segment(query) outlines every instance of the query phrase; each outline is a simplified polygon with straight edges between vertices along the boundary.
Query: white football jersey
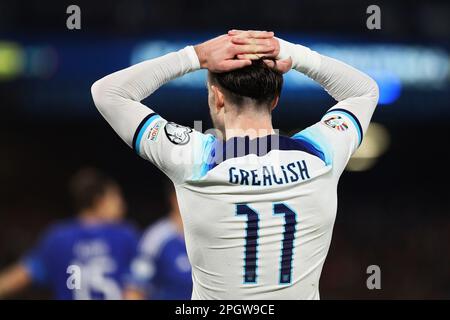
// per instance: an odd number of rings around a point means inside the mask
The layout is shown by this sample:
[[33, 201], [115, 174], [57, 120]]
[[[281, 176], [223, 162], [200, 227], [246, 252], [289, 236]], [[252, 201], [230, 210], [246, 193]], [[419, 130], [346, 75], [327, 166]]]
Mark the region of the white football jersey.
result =
[[341, 108], [338, 104], [326, 113], [321, 121], [291, 137], [271, 135], [255, 139], [244, 137], [234, 137], [226, 142], [165, 120], [155, 113], [150, 114], [142, 121], [135, 134], [133, 146], [142, 157], [152, 162], [171, 178], [175, 185], [184, 226], [187, 250], [193, 273], [193, 299], [318, 299], [320, 274], [330, 245], [337, 207], [337, 188], [338, 180], [350, 157], [362, 140], [363, 130], [357, 118], [351, 111]]
[[124, 141], [135, 149], [137, 153], [157, 166], [174, 182], [184, 225], [187, 250], [193, 273], [193, 299], [318, 299], [320, 274], [329, 248], [337, 207], [337, 186], [339, 178], [349, 159], [360, 143], [377, 104], [379, 94], [376, 82], [363, 73], [337, 60], [323, 56], [305, 47], [278, 39], [280, 46], [279, 59], [292, 58], [293, 68], [319, 83], [338, 103], [328, 111], [321, 121], [291, 137], [271, 135], [255, 139], [244, 137], [231, 138], [226, 142], [165, 120], [140, 102], [165, 83], [201, 67], [195, 49], [191, 46], [113, 73], [97, 81], [91, 88], [94, 101], [99, 111]]

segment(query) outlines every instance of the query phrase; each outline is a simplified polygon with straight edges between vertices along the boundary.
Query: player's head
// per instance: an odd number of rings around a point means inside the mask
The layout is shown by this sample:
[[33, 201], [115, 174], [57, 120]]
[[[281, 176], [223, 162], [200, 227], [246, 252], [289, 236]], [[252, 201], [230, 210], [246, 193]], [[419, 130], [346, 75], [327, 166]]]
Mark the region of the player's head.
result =
[[125, 203], [119, 185], [113, 179], [93, 168], [83, 168], [74, 175], [70, 181], [69, 185], [70, 193], [77, 211], [80, 215], [87, 215], [96, 219], [108, 222], [120, 220], [125, 215]]
[[255, 113], [260, 114], [270, 114], [277, 104], [281, 91], [283, 83], [283, 78], [282, 73], [270, 67], [262, 60], [253, 60], [251, 65], [243, 68], [221, 73], [208, 72], [208, 102], [213, 123], [216, 128], [224, 132], [225, 128], [225, 117], [227, 113], [233, 116], [255, 116]]

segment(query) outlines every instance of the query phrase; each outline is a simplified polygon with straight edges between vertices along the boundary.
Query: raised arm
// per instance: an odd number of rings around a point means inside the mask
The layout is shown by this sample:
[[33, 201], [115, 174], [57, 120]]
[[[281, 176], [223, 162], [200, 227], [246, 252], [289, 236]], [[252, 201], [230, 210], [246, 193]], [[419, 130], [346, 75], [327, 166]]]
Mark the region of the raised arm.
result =
[[[205, 68], [215, 72], [228, 71], [250, 65], [251, 61], [247, 59], [235, 59], [236, 54], [252, 52], [248, 50], [258, 50], [258, 52], [271, 52], [275, 49], [273, 45], [261, 45], [253, 46], [232, 44], [231, 36], [223, 35], [193, 47], [189, 46], [176, 52], [170, 53], [158, 58], [149, 60], [111, 74], [95, 82], [91, 91], [96, 106], [102, 115], [121, 138], [141, 156], [154, 164], [160, 169], [175, 183], [180, 183], [186, 179], [197, 174], [200, 169], [195, 164], [199, 163], [193, 159], [201, 154], [201, 150], [210, 137], [182, 126], [167, 121], [140, 102], [164, 84], [173, 79], [200, 68]], [[273, 38], [273, 32], [258, 32], [255, 36]]]
[[257, 55], [247, 54], [239, 55], [239, 59], [258, 59], [265, 56], [277, 59], [277, 63], [276, 68], [283, 72], [287, 72], [292, 68], [304, 74], [320, 84], [338, 103], [332, 109], [342, 108], [352, 113], [361, 124], [362, 134], [366, 131], [375, 108], [377, 106], [379, 93], [377, 84], [374, 80], [364, 73], [340, 61], [320, 54], [308, 48], [298, 44], [295, 44], [276, 38], [261, 40], [255, 39], [249, 31], [236, 30], [232, 30], [227, 33], [232, 36], [232, 41], [237, 44], [256, 44], [265, 41], [271, 43], [276, 47], [273, 53], [268, 55], [261, 54]]
[[364, 73], [338, 60], [322, 55], [303, 46], [278, 39], [280, 47], [279, 56], [280, 59], [285, 59], [290, 57], [292, 60], [292, 67], [296, 70], [303, 73], [321, 85], [338, 103], [331, 109], [343, 108], [354, 114], [360, 123], [364, 133], [367, 130], [370, 120], [378, 102], [379, 92], [376, 82], [370, 77]]
[[179, 51], [170, 53], [158, 58], [148, 60], [130, 67], [111, 74], [95, 82], [91, 89], [93, 100], [98, 110], [120, 137], [130, 146], [132, 146], [133, 138], [136, 130], [143, 119], [153, 112], [152, 110], [140, 103], [140, 101], [146, 98], [161, 86], [171, 80], [181, 76], [188, 72], [199, 69], [200, 65], [195, 50], [191, 45]]
[[[266, 41], [273, 44], [276, 48], [273, 54], [265, 56], [277, 58], [277, 67], [280, 71], [285, 72], [292, 68], [306, 75], [321, 85], [338, 103], [331, 109], [343, 108], [354, 114], [354, 115], [361, 124], [362, 132], [366, 131], [373, 113], [377, 105], [379, 94], [378, 86], [374, 80], [364, 73], [340, 61], [320, 54], [304, 46], [288, 42], [278, 38], [264, 40], [259, 40], [252, 37], [250, 31], [232, 30], [228, 33], [233, 37], [232, 41], [237, 44], [261, 43], [262, 41]], [[246, 54], [237, 56], [243, 59], [257, 59], [265, 55], [258, 55]]]
[[19, 263], [15, 265], [8, 268], [7, 270], [0, 272], [0, 300], [12, 296], [17, 292], [25, 288], [32, 283], [32, 279], [30, 274], [27, 268], [23, 264]]
[[[228, 71], [250, 65], [251, 61], [247, 59], [239, 60], [235, 59], [235, 55], [255, 50], [259, 52], [273, 52], [273, 45], [263, 45], [253, 46], [232, 44], [230, 35], [222, 35], [194, 47], [190, 46], [154, 59], [148, 60], [111, 74], [95, 82], [91, 89], [93, 99], [96, 106], [102, 115], [125, 142], [131, 147], [136, 130], [144, 118], [154, 111], [139, 102], [150, 95], [162, 85], [189, 72], [204, 68], [215, 72]], [[273, 37], [273, 32], [256, 32], [255, 36], [261, 38]]]
[[[324, 153], [326, 165], [333, 165], [336, 178], [340, 176], [351, 156], [361, 143], [377, 104], [379, 95], [378, 87], [375, 81], [367, 75], [340, 61], [320, 54], [301, 45], [295, 44], [276, 38], [263, 40], [272, 43], [276, 48], [272, 54], [244, 55], [239, 55], [238, 58], [243, 59], [276, 58], [276, 64], [270, 60], [266, 60], [267, 63], [282, 72], [287, 72], [294, 69], [306, 75], [318, 83], [338, 102], [328, 110], [319, 122], [295, 134], [292, 138], [307, 141]], [[251, 32], [237, 30], [233, 30], [228, 32], [232, 37], [232, 41], [237, 44], [256, 44], [262, 41], [251, 36]]]

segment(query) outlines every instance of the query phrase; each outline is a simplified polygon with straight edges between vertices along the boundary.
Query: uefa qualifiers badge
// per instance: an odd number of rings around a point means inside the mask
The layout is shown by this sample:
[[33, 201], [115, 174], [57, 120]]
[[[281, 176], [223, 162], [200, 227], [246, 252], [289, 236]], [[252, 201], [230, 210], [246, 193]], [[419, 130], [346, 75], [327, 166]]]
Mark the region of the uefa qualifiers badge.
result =
[[345, 131], [348, 129], [348, 125], [347, 124], [342, 117], [337, 115], [332, 115], [334, 116], [331, 116], [322, 122], [328, 126], [339, 131]]

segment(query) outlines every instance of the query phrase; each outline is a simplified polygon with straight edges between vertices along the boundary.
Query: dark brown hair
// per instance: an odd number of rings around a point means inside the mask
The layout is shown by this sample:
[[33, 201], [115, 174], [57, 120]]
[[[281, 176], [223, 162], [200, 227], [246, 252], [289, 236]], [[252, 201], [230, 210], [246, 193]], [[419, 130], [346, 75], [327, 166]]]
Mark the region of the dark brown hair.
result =
[[108, 176], [94, 168], [83, 168], [74, 174], [69, 183], [69, 191], [75, 207], [78, 211], [90, 208], [94, 205], [96, 200], [104, 195], [108, 190], [110, 188], [119, 186], [114, 180]]
[[244, 96], [255, 100], [257, 106], [268, 107], [275, 98], [280, 96], [283, 83], [283, 78], [282, 73], [270, 67], [261, 59], [257, 60], [252, 60], [252, 64], [243, 68], [233, 70], [228, 72], [218, 73], [209, 72], [209, 79], [212, 84], [218, 85], [225, 90], [225, 96], [231, 103], [239, 107], [243, 105]]

